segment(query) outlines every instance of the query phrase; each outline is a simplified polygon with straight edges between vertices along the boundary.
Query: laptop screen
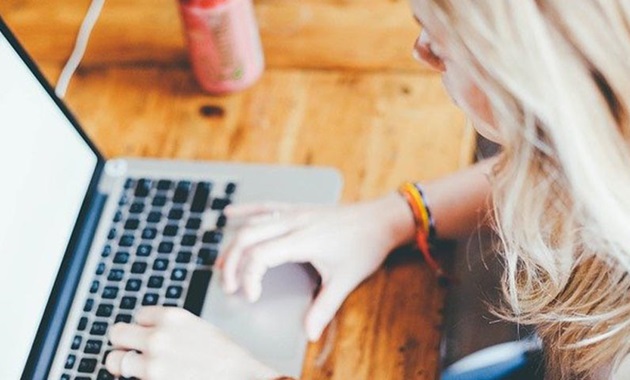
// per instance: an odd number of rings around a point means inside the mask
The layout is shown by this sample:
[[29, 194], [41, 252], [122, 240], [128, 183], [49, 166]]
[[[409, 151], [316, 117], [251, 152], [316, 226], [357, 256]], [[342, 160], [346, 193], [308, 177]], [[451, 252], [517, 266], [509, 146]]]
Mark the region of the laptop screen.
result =
[[12, 47], [4, 35], [0, 32], [0, 176], [0, 297], [1, 318], [0, 333], [0, 379], [15, 379], [20, 378], [82, 204], [97, 164], [97, 157]]

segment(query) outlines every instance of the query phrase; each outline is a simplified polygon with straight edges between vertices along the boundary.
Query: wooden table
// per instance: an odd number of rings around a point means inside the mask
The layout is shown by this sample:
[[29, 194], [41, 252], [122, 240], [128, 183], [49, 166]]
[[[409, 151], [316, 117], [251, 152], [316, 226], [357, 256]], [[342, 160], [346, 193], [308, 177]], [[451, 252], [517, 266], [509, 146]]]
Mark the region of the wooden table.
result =
[[[370, 198], [392, 190], [404, 179], [429, 180], [468, 165], [472, 158], [474, 135], [465, 125], [463, 115], [451, 105], [442, 88], [439, 76], [421, 67], [411, 59], [411, 47], [419, 31], [404, 0], [257, 0], [256, 6], [268, 67], [262, 79], [252, 89], [227, 97], [213, 97], [201, 92], [190, 73], [175, 0], [107, 0], [100, 20], [95, 29], [84, 61], [70, 87], [67, 102], [91, 137], [106, 156], [136, 156], [336, 166], [345, 176], [344, 202]], [[350, 296], [323, 340], [309, 348], [303, 379], [434, 379], [438, 373], [441, 314], [445, 294], [419, 257], [406, 253], [394, 255], [387, 264]], [[69, 52], [90, 0], [1, 0], [0, 13], [54, 84]]]

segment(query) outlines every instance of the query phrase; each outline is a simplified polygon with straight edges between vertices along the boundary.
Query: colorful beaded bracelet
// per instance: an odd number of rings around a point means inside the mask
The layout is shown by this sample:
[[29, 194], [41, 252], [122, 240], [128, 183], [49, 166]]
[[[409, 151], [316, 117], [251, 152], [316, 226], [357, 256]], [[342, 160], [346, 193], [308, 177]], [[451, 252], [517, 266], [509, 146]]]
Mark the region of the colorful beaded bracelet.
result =
[[401, 184], [398, 192], [405, 198], [412, 212], [416, 226], [415, 243], [422, 254], [427, 264], [437, 275], [440, 280], [446, 280], [449, 278], [442, 269], [431, 253], [431, 248], [437, 237], [434, 219], [426, 200], [425, 193], [420, 185], [409, 182]]

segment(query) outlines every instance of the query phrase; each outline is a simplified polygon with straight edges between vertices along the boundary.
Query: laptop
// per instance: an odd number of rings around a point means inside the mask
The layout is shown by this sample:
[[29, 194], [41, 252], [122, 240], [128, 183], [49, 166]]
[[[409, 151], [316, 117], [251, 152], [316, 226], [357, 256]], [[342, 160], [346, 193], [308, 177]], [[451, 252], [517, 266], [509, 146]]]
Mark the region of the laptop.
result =
[[222, 210], [231, 203], [262, 201], [302, 202], [332, 204], [340, 197], [341, 176], [334, 169], [165, 160], [123, 159], [106, 160], [86, 135], [0, 19], [0, 168], [4, 179], [0, 188], [0, 305], [3, 311], [0, 326], [0, 379], [113, 379], [102, 364], [107, 352], [111, 350], [107, 337], [108, 329], [117, 321], [133, 321], [134, 312], [144, 305], [162, 305], [185, 308], [216, 325], [260, 360], [284, 374], [300, 377], [307, 341], [301, 322], [312, 297], [316, 282], [307, 267], [296, 264], [282, 265], [265, 275], [262, 299], [250, 305], [242, 295], [225, 296], [219, 287], [220, 276], [213, 273], [213, 263], [234, 233]]

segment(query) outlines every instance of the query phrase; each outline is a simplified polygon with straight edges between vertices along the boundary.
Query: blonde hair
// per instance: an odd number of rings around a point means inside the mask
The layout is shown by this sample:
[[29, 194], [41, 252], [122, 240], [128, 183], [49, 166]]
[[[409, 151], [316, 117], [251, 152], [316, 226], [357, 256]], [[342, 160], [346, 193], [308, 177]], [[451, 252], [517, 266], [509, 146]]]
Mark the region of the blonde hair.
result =
[[[430, 33], [441, 34], [447, 42], [447, 54], [456, 62], [465, 63], [466, 76], [488, 97], [495, 127], [504, 148], [503, 158], [493, 177], [495, 218], [505, 264], [504, 289], [508, 317], [520, 323], [537, 325], [551, 367], [550, 378], [589, 378], [595, 369], [614, 369], [630, 351], [630, 124], [630, 1], [620, 0], [427, 0], [423, 3], [428, 13], [423, 20]], [[469, 105], [462, 104], [475, 120], [481, 119]]]

